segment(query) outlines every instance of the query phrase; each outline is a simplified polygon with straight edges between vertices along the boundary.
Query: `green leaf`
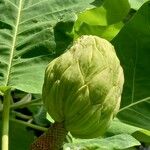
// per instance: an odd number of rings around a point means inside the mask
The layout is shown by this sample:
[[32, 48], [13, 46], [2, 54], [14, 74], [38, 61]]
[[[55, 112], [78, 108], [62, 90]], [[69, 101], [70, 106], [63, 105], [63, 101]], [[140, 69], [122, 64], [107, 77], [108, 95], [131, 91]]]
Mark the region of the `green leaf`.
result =
[[118, 113], [118, 118], [126, 123], [149, 130], [150, 130], [150, 75], [149, 77], [150, 71], [150, 66], [149, 68], [150, 60], [150, 51], [149, 53], [150, 47], [150, 13], [149, 14], [150, 6], [150, 1], [143, 5], [132, 19], [127, 23], [116, 37], [112, 42], [115, 47], [115, 48], [124, 70], [125, 80], [124, 88], [122, 98], [121, 108], [119, 114]]
[[117, 0], [113, 0], [109, 1], [111, 0], [106, 0], [104, 4], [104, 7], [106, 10], [107, 24], [114, 24], [114, 23], [122, 21], [126, 16], [128, 13], [130, 9], [130, 6], [127, 0], [123, 0], [119, 1]]
[[54, 31], [55, 36], [56, 48], [56, 52], [57, 56], [58, 56], [64, 52], [68, 47], [68, 46], [73, 40], [73, 39], [70, 35], [70, 31], [71, 33], [74, 23], [74, 21], [70, 21], [68, 22], [61, 22], [56, 25]]
[[136, 147], [132, 147], [132, 148], [123, 149], [126, 150], [137, 150], [137, 148]]
[[150, 131], [142, 129], [140, 130], [139, 130], [133, 133], [132, 135], [137, 139], [142, 142], [144, 142], [150, 144]]
[[42, 105], [38, 110], [38, 111], [33, 117], [34, 120], [33, 120], [37, 125], [44, 126], [50, 125], [50, 123], [46, 118], [47, 112], [46, 114], [46, 110]]
[[104, 38], [108, 40], [112, 40], [118, 33], [122, 27], [123, 25], [122, 21], [127, 15], [129, 11], [130, 7], [128, 1], [124, 0], [120, 1], [116, 0], [109, 1], [111, 0], [105, 0], [104, 4], [100, 7], [95, 8], [90, 10], [88, 10], [80, 14], [79, 17], [74, 26], [74, 30], [75, 38], [82, 35], [87, 34], [97, 35]]
[[150, 143], [150, 131], [142, 129], [143, 128], [140, 128], [126, 124], [122, 122], [116, 118], [115, 118], [111, 124], [111, 125], [107, 131], [106, 135], [109, 136], [120, 134], [129, 134], [131, 135], [139, 141], [141, 142]]
[[48, 121], [49, 120], [52, 124], [53, 123], [55, 122], [49, 114], [47, 113], [46, 117]]
[[136, 10], [138, 10], [144, 3], [148, 1], [149, 0], [129, 0], [129, 1], [131, 8], [132, 8]]
[[93, 139], [87, 140], [75, 139], [73, 143], [69, 143], [68, 145], [68, 143], [64, 145], [64, 150], [70, 149], [73, 150], [78, 150], [76, 149], [81, 150], [119, 150], [128, 148], [139, 145], [141, 144], [134, 138], [130, 135], [126, 134], [119, 134], [121, 135], [116, 135], [108, 138], [100, 139]]
[[77, 19], [77, 24], [82, 24], [80, 23], [84, 22], [91, 25], [100, 25], [104, 26], [113, 24], [121, 21], [125, 18], [129, 11], [130, 7], [128, 1], [124, 0], [120, 1], [116, 0], [109, 1], [111, 0], [105, 0], [104, 4], [100, 7], [94, 8], [90, 10], [88, 10], [80, 14], [78, 20]]
[[118, 22], [118, 23], [106, 26], [94, 25], [90, 25], [85, 23], [81, 23], [83, 24], [81, 25], [79, 31], [76, 31], [77, 37], [79, 36], [80, 37], [82, 35], [96, 35], [106, 39], [110, 41], [111, 40], [118, 34], [120, 30], [123, 26], [123, 23], [122, 22]]
[[27, 92], [34, 93], [41, 93], [41, 88], [43, 81], [44, 71], [47, 64], [53, 57], [54, 59], [56, 45], [55, 41], [54, 28], [58, 22], [62, 22], [71, 21], [76, 19], [75, 13], [83, 11], [86, 8], [93, 8], [94, 6], [90, 4], [95, 0], [73, 0], [36, 0], [1, 0], [0, 5], [0, 12], [4, 12], [0, 14], [0, 77], [0, 86], [10, 86], [17, 89]]

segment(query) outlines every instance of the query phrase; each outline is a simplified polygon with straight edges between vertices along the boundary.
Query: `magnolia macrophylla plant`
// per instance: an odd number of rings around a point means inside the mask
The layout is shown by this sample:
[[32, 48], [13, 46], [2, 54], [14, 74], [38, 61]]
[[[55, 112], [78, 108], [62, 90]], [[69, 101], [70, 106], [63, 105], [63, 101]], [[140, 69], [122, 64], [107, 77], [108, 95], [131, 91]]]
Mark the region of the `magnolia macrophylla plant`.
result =
[[50, 62], [46, 70], [45, 74], [45, 78], [43, 88], [42, 96], [44, 104], [49, 114], [54, 120], [57, 123], [63, 124], [63, 128], [68, 131], [74, 136], [80, 138], [94, 138], [99, 136], [103, 134], [106, 130], [119, 109], [124, 79], [123, 71], [114, 49], [111, 43], [106, 40], [99, 37], [89, 35], [91, 36], [83, 36], [73, 43], [72, 47], [62, 55]]

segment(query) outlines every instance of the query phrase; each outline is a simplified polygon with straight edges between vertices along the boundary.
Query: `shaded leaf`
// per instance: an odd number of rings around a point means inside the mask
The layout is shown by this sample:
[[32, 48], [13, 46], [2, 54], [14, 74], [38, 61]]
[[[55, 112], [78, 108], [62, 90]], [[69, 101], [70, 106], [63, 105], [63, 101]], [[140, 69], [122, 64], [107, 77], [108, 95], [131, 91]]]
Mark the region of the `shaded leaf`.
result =
[[150, 66], [149, 68], [150, 60], [150, 51], [149, 53], [150, 47], [150, 12], [150, 1], [143, 5], [132, 19], [127, 23], [116, 37], [112, 42], [114, 45], [124, 70], [125, 78], [124, 90], [123, 91], [121, 107], [120, 111], [118, 115], [119, 119], [129, 124], [131, 124], [145, 129], [150, 130], [150, 76], [149, 78], [150, 70]]
[[50, 123], [46, 118], [46, 114], [47, 114], [45, 109], [42, 105], [38, 110], [38, 111], [33, 117], [34, 121], [37, 125], [44, 126], [49, 126], [50, 124]]

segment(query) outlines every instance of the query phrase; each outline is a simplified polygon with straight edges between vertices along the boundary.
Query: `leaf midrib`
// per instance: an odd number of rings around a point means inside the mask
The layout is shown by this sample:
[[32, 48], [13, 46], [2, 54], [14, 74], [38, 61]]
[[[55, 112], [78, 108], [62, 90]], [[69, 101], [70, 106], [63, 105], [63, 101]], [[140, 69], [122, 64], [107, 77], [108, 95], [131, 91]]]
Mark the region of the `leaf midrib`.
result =
[[124, 110], [136, 105], [141, 104], [139, 103], [145, 102], [150, 100], [150, 97], [145, 98], [143, 99], [130, 104], [129, 105], [124, 107], [119, 110], [119, 113]]
[[136, 76], [136, 70], [138, 59], [138, 42], [136, 39], [135, 47], [136, 45], [135, 52], [135, 62], [133, 70], [133, 75], [132, 88], [131, 102], [132, 103], [133, 103], [135, 95], [135, 82], [136, 78], [135, 80]]
[[6, 78], [5, 86], [8, 86], [10, 77], [11, 70], [13, 59], [15, 48], [17, 37], [18, 29], [20, 20], [22, 5], [22, 0], [20, 0], [19, 3], [18, 9], [18, 13], [16, 22], [16, 26], [15, 26], [13, 39], [11, 48], [10, 49], [10, 56], [9, 61], [8, 70]]

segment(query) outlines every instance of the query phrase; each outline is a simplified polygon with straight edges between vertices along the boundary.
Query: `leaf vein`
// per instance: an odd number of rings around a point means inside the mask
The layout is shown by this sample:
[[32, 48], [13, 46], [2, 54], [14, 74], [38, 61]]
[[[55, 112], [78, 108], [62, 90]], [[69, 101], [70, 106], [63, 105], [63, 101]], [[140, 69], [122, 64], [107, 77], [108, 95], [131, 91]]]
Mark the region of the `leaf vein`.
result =
[[22, 0], [20, 0], [18, 10], [18, 14], [16, 22], [16, 26], [14, 30], [14, 34], [11, 48], [10, 53], [10, 57], [9, 62], [8, 69], [6, 77], [5, 86], [7, 86], [8, 85], [10, 76], [11, 70], [13, 59], [13, 57], [15, 49], [16, 42], [17, 38], [17, 34], [19, 25], [20, 18], [22, 6]]
[[150, 117], [148, 117], [139, 112], [134, 109], [128, 108], [130, 110], [142, 116], [142, 118], [146, 118], [146, 119], [150, 120]]
[[8, 2], [14, 6], [14, 7], [18, 9], [18, 6], [13, 3], [9, 0], [6, 1]]
[[149, 101], [150, 99], [150, 97], [145, 98], [143, 99], [130, 104], [129, 105], [124, 107], [119, 110], [119, 112], [120, 112], [131, 107], [141, 103], [144, 102]]

